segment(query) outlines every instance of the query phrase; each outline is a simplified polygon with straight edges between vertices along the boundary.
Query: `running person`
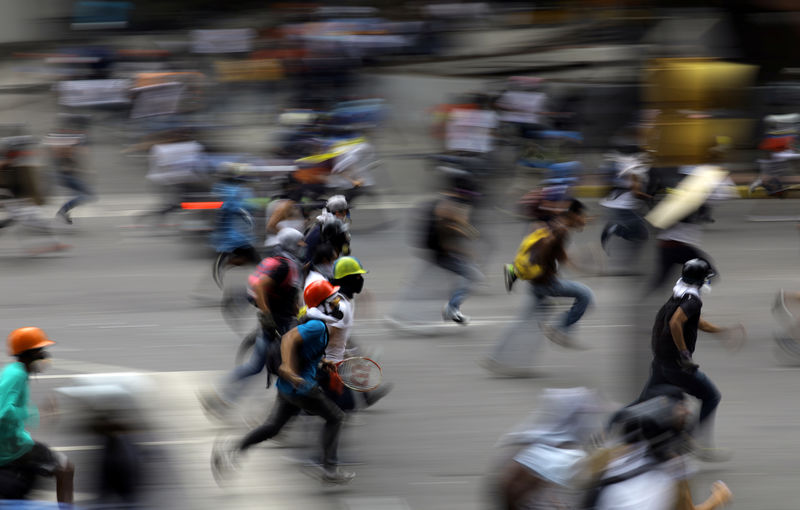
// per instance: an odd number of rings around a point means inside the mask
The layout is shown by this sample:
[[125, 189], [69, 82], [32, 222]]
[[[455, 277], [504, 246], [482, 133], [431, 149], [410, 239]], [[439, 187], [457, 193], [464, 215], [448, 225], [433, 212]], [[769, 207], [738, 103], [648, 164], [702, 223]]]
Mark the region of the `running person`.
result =
[[675, 386], [702, 401], [699, 416], [699, 431], [707, 443], [699, 452], [699, 456], [706, 454], [714, 456], [714, 450], [710, 448], [714, 413], [721, 399], [720, 392], [707, 376], [699, 370], [692, 357], [695, 349], [698, 329], [710, 333], [723, 333], [744, 328], [740, 325], [732, 328], [722, 328], [710, 323], [702, 318], [701, 313], [702, 306], [701, 291], [715, 274], [710, 264], [704, 259], [692, 259], [684, 264], [681, 277], [674, 287], [670, 299], [662, 306], [657, 315], [653, 326], [651, 343], [653, 352], [650, 376], [638, 400], [645, 401], [654, 387], [667, 384]]
[[348, 203], [343, 195], [334, 195], [328, 199], [321, 213], [305, 234], [306, 250], [303, 262], [307, 264], [312, 261], [318, 245], [328, 241], [341, 255], [348, 255], [350, 251], [349, 242], [350, 244], [349, 221], [350, 216]]
[[[336, 260], [334, 267], [334, 277], [331, 282], [340, 288], [339, 293], [343, 298], [339, 306], [343, 313], [343, 318], [335, 323], [331, 324], [332, 329], [329, 344], [326, 350], [326, 359], [336, 363], [349, 356], [353, 350], [361, 350], [356, 346], [352, 345], [351, 337], [355, 314], [355, 295], [362, 292], [364, 284], [364, 279], [363, 275], [368, 273], [359, 260], [349, 255]], [[368, 392], [362, 393], [364, 403], [367, 407], [372, 405], [389, 393], [393, 387], [393, 383], [383, 383], [377, 388]], [[354, 392], [345, 390], [355, 399]]]
[[298, 309], [301, 272], [297, 256], [303, 245], [302, 234], [296, 230], [288, 228], [279, 232], [280, 251], [276, 255], [264, 259], [248, 279], [248, 298], [257, 308], [260, 331], [255, 340], [255, 347], [249, 360], [236, 368], [227, 375], [220, 391], [200, 394], [200, 401], [206, 411], [219, 416], [224, 408], [229, 407], [238, 394], [245, 379], [258, 374], [267, 367], [270, 374], [276, 366], [267, 364], [275, 350], [276, 335], [283, 335], [293, 326]]
[[39, 416], [36, 407], [29, 402], [29, 376], [42, 370], [41, 362], [50, 357], [45, 348], [54, 344], [39, 327], [24, 327], [15, 330], [9, 335], [7, 341], [9, 354], [16, 357], [17, 361], [6, 366], [0, 376], [0, 499], [22, 499], [30, 490], [37, 474], [56, 478], [58, 502], [71, 504], [73, 500], [73, 483], [74, 467], [63, 454], [55, 452], [42, 443], [33, 440], [25, 427], [25, 422], [30, 419], [34, 420]]
[[[294, 417], [302, 411], [325, 419], [322, 437], [323, 461], [318, 474], [323, 481], [330, 483], [347, 483], [356, 475], [338, 469], [337, 452], [340, 432], [345, 415], [344, 411], [328, 398], [317, 383], [318, 365], [330, 366], [330, 362], [324, 359], [325, 350], [328, 344], [329, 329], [324, 321], [313, 319], [288, 331], [281, 339], [280, 349], [282, 361], [278, 370], [279, 377], [276, 385], [278, 392], [276, 402], [266, 422], [229, 447], [216, 446], [212, 455], [212, 470], [216, 479], [221, 480], [233, 469], [238, 468], [239, 457], [252, 446], [274, 437]], [[304, 292], [304, 299], [310, 309], [316, 309], [323, 314], [335, 317], [341, 314], [336, 303], [339, 289], [326, 281], [318, 281], [310, 285]]]
[[548, 338], [556, 343], [566, 346], [574, 346], [574, 342], [570, 335], [571, 329], [582, 317], [594, 300], [592, 290], [580, 283], [559, 278], [557, 273], [559, 264], [569, 263], [565, 248], [569, 238], [569, 230], [582, 230], [586, 223], [586, 210], [584, 204], [576, 199], [572, 199], [567, 210], [556, 217], [543, 227], [526, 237], [520, 248], [522, 255], [518, 254], [514, 266], [505, 266], [506, 289], [510, 291], [514, 282], [519, 278], [528, 279], [532, 284], [531, 289], [538, 305], [545, 297], [571, 297], [575, 299], [571, 308], [564, 316], [558, 326], [540, 323], [540, 327]]

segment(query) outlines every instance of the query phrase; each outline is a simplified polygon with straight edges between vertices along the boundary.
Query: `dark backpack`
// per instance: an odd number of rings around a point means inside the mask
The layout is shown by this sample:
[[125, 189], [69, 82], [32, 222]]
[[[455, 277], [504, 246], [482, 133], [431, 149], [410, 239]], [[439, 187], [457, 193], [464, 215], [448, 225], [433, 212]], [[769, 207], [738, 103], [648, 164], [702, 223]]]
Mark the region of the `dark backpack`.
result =
[[412, 243], [414, 247], [424, 250], [439, 251], [441, 247], [437, 230], [437, 220], [435, 214], [435, 210], [439, 203], [438, 199], [421, 204], [417, 209], [417, 215], [416, 226]]

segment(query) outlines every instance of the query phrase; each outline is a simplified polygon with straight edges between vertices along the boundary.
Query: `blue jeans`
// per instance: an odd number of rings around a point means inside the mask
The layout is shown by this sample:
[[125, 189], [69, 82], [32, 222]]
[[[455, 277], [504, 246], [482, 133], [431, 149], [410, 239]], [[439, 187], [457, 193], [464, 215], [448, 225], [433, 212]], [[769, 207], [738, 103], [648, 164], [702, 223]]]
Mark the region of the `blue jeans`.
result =
[[537, 284], [533, 284], [532, 291], [536, 299], [538, 307], [545, 297], [571, 297], [575, 298], [572, 306], [563, 317], [560, 326], [563, 330], [567, 330], [581, 318], [587, 309], [594, 302], [594, 297], [590, 288], [580, 283], [562, 279], [556, 277], [552, 282], [546, 285]]
[[[260, 373], [266, 368], [269, 354], [270, 354], [270, 336], [271, 332], [260, 330], [255, 340], [252, 353], [249, 359], [241, 365], [237, 366], [226, 376], [222, 387], [220, 390], [220, 395], [222, 399], [228, 402], [234, 401], [236, 397], [241, 391], [245, 380]], [[278, 334], [284, 335], [292, 326], [291, 319], [283, 319], [275, 317]], [[281, 339], [275, 339], [271, 341], [278, 341]]]
[[70, 173], [59, 173], [58, 175], [59, 183], [66, 188], [75, 191], [78, 195], [62, 205], [60, 212], [66, 213], [82, 203], [92, 200], [94, 195], [90, 188], [81, 178], [74, 174]]
[[685, 392], [701, 401], [701, 407], [698, 422], [703, 423], [713, 414], [721, 399], [721, 394], [711, 380], [702, 372], [698, 370], [693, 373], [686, 372], [677, 366], [673, 367], [661, 362], [654, 360], [651, 366], [651, 374], [638, 400], [643, 401], [649, 398], [648, 394], [653, 387], [668, 384], [678, 387]]
[[457, 310], [470, 293], [474, 284], [482, 280], [483, 276], [477, 266], [464, 258], [449, 254], [439, 256], [436, 261], [437, 265], [456, 274], [459, 278], [448, 302], [448, 307]]

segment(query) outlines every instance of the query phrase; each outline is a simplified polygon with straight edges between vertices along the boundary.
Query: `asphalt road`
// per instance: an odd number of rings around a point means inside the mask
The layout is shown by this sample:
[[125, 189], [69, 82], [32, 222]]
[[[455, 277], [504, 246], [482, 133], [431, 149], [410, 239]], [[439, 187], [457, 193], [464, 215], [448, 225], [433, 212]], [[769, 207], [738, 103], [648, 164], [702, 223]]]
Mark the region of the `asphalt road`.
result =
[[[210, 262], [208, 249], [174, 235], [155, 235], [120, 228], [128, 218], [96, 209], [95, 217], [80, 217], [72, 232], [61, 237], [74, 248], [58, 255], [19, 257], [19, 245], [28, 241], [25, 233], [3, 232], [0, 241], [2, 330], [33, 324], [43, 327], [57, 342], [52, 370], [32, 382], [33, 398], [41, 402], [54, 387], [73, 385], [80, 374], [136, 373], [144, 375], [152, 385], [141, 401], [153, 429], [141, 439], [153, 450], [151, 492], [157, 508], [197, 508], [412, 509], [484, 509], [487, 475], [493, 471], [496, 439], [534, 410], [541, 388], [585, 385], [599, 389], [608, 398], [622, 403], [638, 393], [647, 363], [648, 327], [664, 295], [645, 301], [636, 299], [636, 277], [576, 276], [595, 291], [597, 302], [580, 326], [578, 337], [590, 350], [569, 352], [546, 342], [532, 363], [538, 377], [523, 379], [495, 378], [476, 365], [522, 306], [525, 290], [520, 284], [510, 295], [504, 291], [499, 266], [513, 256], [524, 225], [495, 213], [481, 228], [496, 248], [487, 256], [486, 282], [463, 306], [474, 322], [466, 327], [442, 324], [439, 315], [448, 282], [434, 271], [413, 287], [410, 300], [397, 300], [422, 263], [410, 254], [408, 224], [403, 221], [385, 231], [355, 236], [353, 249], [369, 271], [354, 335], [360, 341], [380, 349], [386, 378], [396, 383], [395, 391], [345, 429], [342, 456], [358, 459], [357, 478], [348, 488], [326, 489], [302, 475], [287, 457], [295, 451], [269, 444], [252, 450], [239, 477], [223, 490], [214, 483], [209, 467], [210, 446], [219, 434], [242, 434], [246, 428], [236, 417], [226, 426], [207, 420], [194, 397], [230, 367], [238, 339], [222, 319], [215, 300], [220, 296], [208, 277]], [[723, 393], [717, 421], [717, 442], [734, 450], [734, 459], [727, 463], [700, 465], [695, 484], [699, 500], [716, 478], [728, 482], [740, 508], [793, 509], [799, 447], [793, 438], [799, 413], [795, 397], [800, 370], [775, 356], [770, 307], [777, 288], [800, 289], [797, 271], [800, 243], [794, 222], [745, 222], [750, 209], [785, 215], [796, 212], [796, 201], [735, 201], [718, 206], [715, 223], [707, 227], [705, 248], [715, 259], [722, 275], [705, 302], [706, 318], [723, 325], [740, 321], [748, 328], [749, 342], [734, 356], [711, 338], [701, 337], [695, 358]], [[63, 402], [59, 421], [44, 425], [34, 435], [69, 454], [77, 464], [78, 500], [89, 498], [93, 488], [92, 462], [97, 440], [71, 430], [69, 407]], [[256, 378], [240, 412], [254, 418], [266, 412], [274, 391], [263, 391], [263, 378]], [[410, 335], [385, 324], [385, 314], [410, 313], [431, 325]], [[597, 240], [600, 220], [575, 237], [575, 245]], [[299, 423], [282, 443], [305, 443], [307, 424]], [[403, 219], [411, 210], [398, 203], [390, 211]], [[371, 211], [365, 208], [355, 213], [354, 222]]]

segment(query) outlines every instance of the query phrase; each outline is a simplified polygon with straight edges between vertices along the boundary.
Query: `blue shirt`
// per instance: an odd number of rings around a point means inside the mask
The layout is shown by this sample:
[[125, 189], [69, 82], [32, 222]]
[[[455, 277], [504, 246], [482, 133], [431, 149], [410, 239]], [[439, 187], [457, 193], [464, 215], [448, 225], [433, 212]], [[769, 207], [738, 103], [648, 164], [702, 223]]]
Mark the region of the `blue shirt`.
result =
[[26, 454], [33, 447], [34, 442], [29, 434], [25, 429], [26, 420], [38, 418], [38, 413], [34, 407], [29, 407], [28, 374], [23, 364], [18, 362], [7, 365], [0, 376], [0, 465], [4, 465]]
[[213, 187], [213, 194], [224, 201], [217, 213], [214, 230], [211, 235], [211, 243], [217, 252], [231, 252], [238, 248], [252, 246], [256, 240], [250, 220], [246, 215], [249, 207], [247, 200], [252, 198], [252, 193], [244, 185], [220, 183]]
[[289, 382], [279, 377], [276, 384], [278, 391], [287, 395], [307, 395], [316, 383], [317, 366], [324, 355], [328, 340], [327, 326], [320, 320], [312, 320], [298, 326], [297, 329], [302, 339], [302, 344], [298, 353], [299, 359], [298, 375], [306, 381], [300, 388], [296, 388]]

